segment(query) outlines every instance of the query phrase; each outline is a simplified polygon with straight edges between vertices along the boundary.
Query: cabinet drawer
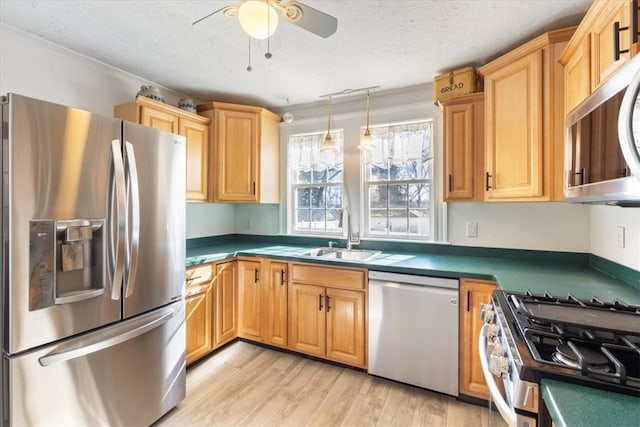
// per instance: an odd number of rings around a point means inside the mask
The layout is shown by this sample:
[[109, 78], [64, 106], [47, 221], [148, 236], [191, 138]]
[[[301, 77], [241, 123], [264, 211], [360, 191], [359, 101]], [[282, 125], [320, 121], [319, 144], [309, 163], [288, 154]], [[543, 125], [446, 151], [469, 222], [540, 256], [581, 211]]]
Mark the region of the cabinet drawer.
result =
[[325, 267], [306, 265], [300, 265], [294, 264], [292, 271], [292, 279], [294, 282], [311, 283], [318, 285], [322, 285], [329, 286], [352, 289], [364, 289], [365, 285], [366, 275], [364, 270], [347, 269], [332, 267]]
[[210, 282], [212, 277], [212, 267], [211, 263], [206, 265], [198, 266], [186, 270], [186, 284], [187, 288], [194, 286], [196, 286]]

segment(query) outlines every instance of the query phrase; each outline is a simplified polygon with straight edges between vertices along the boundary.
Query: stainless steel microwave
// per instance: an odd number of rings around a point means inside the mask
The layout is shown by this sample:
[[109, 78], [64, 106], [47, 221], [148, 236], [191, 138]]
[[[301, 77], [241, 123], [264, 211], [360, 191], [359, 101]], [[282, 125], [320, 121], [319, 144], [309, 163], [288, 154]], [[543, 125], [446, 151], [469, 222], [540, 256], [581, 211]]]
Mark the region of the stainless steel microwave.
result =
[[565, 198], [566, 202], [611, 204], [628, 207], [640, 207], [640, 54], [626, 64], [610, 79], [601, 86], [584, 101], [568, 114], [567, 121], [566, 152], [566, 185]]

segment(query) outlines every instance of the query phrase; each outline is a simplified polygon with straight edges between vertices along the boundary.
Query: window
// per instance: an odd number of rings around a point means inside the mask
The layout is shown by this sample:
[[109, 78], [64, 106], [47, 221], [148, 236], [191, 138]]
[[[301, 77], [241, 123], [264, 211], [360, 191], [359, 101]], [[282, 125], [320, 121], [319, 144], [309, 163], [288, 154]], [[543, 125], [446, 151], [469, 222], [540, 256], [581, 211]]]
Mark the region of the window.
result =
[[344, 132], [341, 130], [331, 132], [331, 136], [339, 150], [334, 153], [320, 152], [320, 147], [327, 133], [319, 133], [296, 135], [290, 135], [288, 142], [288, 160], [290, 191], [289, 200], [293, 201], [293, 206], [290, 206], [290, 230], [297, 233], [320, 234], [341, 234], [342, 230], [340, 222], [342, 203]]
[[363, 165], [365, 209], [365, 229], [368, 237], [408, 237], [414, 239], [433, 239], [434, 230], [433, 217], [433, 120], [417, 122], [369, 127], [375, 147], [362, 153]]

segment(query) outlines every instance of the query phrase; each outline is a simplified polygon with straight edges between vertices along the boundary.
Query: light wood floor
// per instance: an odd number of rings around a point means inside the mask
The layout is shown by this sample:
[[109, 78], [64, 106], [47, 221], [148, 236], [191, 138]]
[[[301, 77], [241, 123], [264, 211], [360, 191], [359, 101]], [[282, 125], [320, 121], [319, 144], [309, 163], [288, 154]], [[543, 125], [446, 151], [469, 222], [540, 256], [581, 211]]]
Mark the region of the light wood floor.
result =
[[157, 426], [224, 426], [231, 425], [254, 426], [360, 426], [368, 425], [389, 426], [506, 426], [495, 410], [489, 415], [488, 408], [459, 402], [455, 398], [372, 376], [362, 372], [260, 347], [244, 342], [236, 342], [224, 348], [187, 371], [187, 397], [181, 404], [156, 423]]

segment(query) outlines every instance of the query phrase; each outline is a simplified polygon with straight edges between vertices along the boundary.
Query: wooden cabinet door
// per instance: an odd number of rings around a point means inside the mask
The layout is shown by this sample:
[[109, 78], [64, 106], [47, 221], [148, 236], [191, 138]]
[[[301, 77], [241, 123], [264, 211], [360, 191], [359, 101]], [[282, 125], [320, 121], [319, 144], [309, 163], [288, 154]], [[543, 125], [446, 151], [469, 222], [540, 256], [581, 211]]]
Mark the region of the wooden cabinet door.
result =
[[215, 292], [215, 315], [214, 348], [215, 348], [237, 337], [237, 300], [238, 296], [237, 289], [237, 274], [238, 270], [236, 261], [216, 265]]
[[511, 199], [535, 199], [544, 196], [543, 177], [544, 168], [543, 161], [543, 65], [542, 50], [537, 50], [485, 76], [486, 137], [485, 142], [485, 164], [490, 190], [486, 191], [485, 201], [507, 201]]
[[259, 133], [258, 114], [250, 112], [215, 110], [216, 136], [216, 164], [219, 169], [216, 175], [215, 186], [216, 201], [257, 201], [256, 179], [257, 175], [257, 160]]
[[259, 261], [250, 261], [242, 260], [238, 262], [238, 335], [241, 337], [261, 341], [261, 317], [260, 313], [261, 291], [262, 284], [260, 279], [261, 269], [261, 265]]
[[[606, 6], [603, 12], [603, 16], [595, 23], [592, 35], [593, 39], [592, 46], [593, 70], [594, 76], [593, 89], [597, 88], [625, 63], [629, 60], [631, 56], [629, 52], [631, 41], [630, 30], [622, 30], [617, 35], [614, 31], [614, 26], [617, 22], [620, 27], [629, 27], [630, 23], [630, 10], [629, 1], [624, 0], [622, 1], [617, 0], [606, 2]], [[616, 61], [614, 42], [617, 38], [619, 50], [627, 50], [627, 52], [619, 54], [619, 58]]]
[[565, 114], [567, 114], [577, 106], [581, 102], [587, 98], [591, 92], [591, 34], [586, 34], [584, 38], [570, 58], [564, 68], [564, 77], [565, 87], [564, 91], [565, 101]]
[[484, 122], [484, 97], [483, 93], [454, 98], [448, 101], [443, 101], [444, 135], [444, 201], [464, 201], [483, 200], [484, 194], [482, 186], [483, 158]]
[[180, 118], [179, 123], [179, 134], [186, 137], [186, 196], [188, 201], [207, 201], [208, 197], [208, 179], [209, 157], [209, 126], [186, 118]]
[[186, 363], [189, 364], [206, 354], [213, 348], [212, 343], [212, 318], [213, 312], [211, 287], [208, 287], [206, 291], [200, 293], [186, 298]]
[[174, 115], [145, 106], [141, 106], [140, 117], [140, 124], [157, 129], [173, 133], [178, 133], [179, 127], [179, 121], [178, 116]]
[[489, 392], [484, 377], [479, 356], [478, 341], [479, 335], [483, 322], [480, 317], [480, 304], [490, 302], [491, 295], [496, 286], [493, 282], [467, 279], [460, 279], [460, 296], [461, 302], [460, 306], [459, 335], [459, 374], [459, 393], [484, 399], [489, 399]]
[[361, 292], [327, 288], [325, 309], [327, 314], [326, 326], [327, 330], [326, 355], [330, 359], [352, 365], [365, 366], [365, 294]]
[[323, 357], [325, 356], [325, 334], [326, 330], [324, 305], [325, 293], [323, 287], [293, 283], [289, 292], [289, 307], [290, 311], [289, 330], [289, 347], [294, 350]]
[[263, 326], [263, 341], [266, 343], [279, 346], [287, 346], [287, 333], [288, 329], [287, 320], [287, 307], [288, 303], [287, 294], [287, 290], [288, 264], [283, 262], [267, 261], [268, 266], [265, 270], [268, 275], [264, 287], [262, 306], [261, 308], [263, 316], [262, 322]]

